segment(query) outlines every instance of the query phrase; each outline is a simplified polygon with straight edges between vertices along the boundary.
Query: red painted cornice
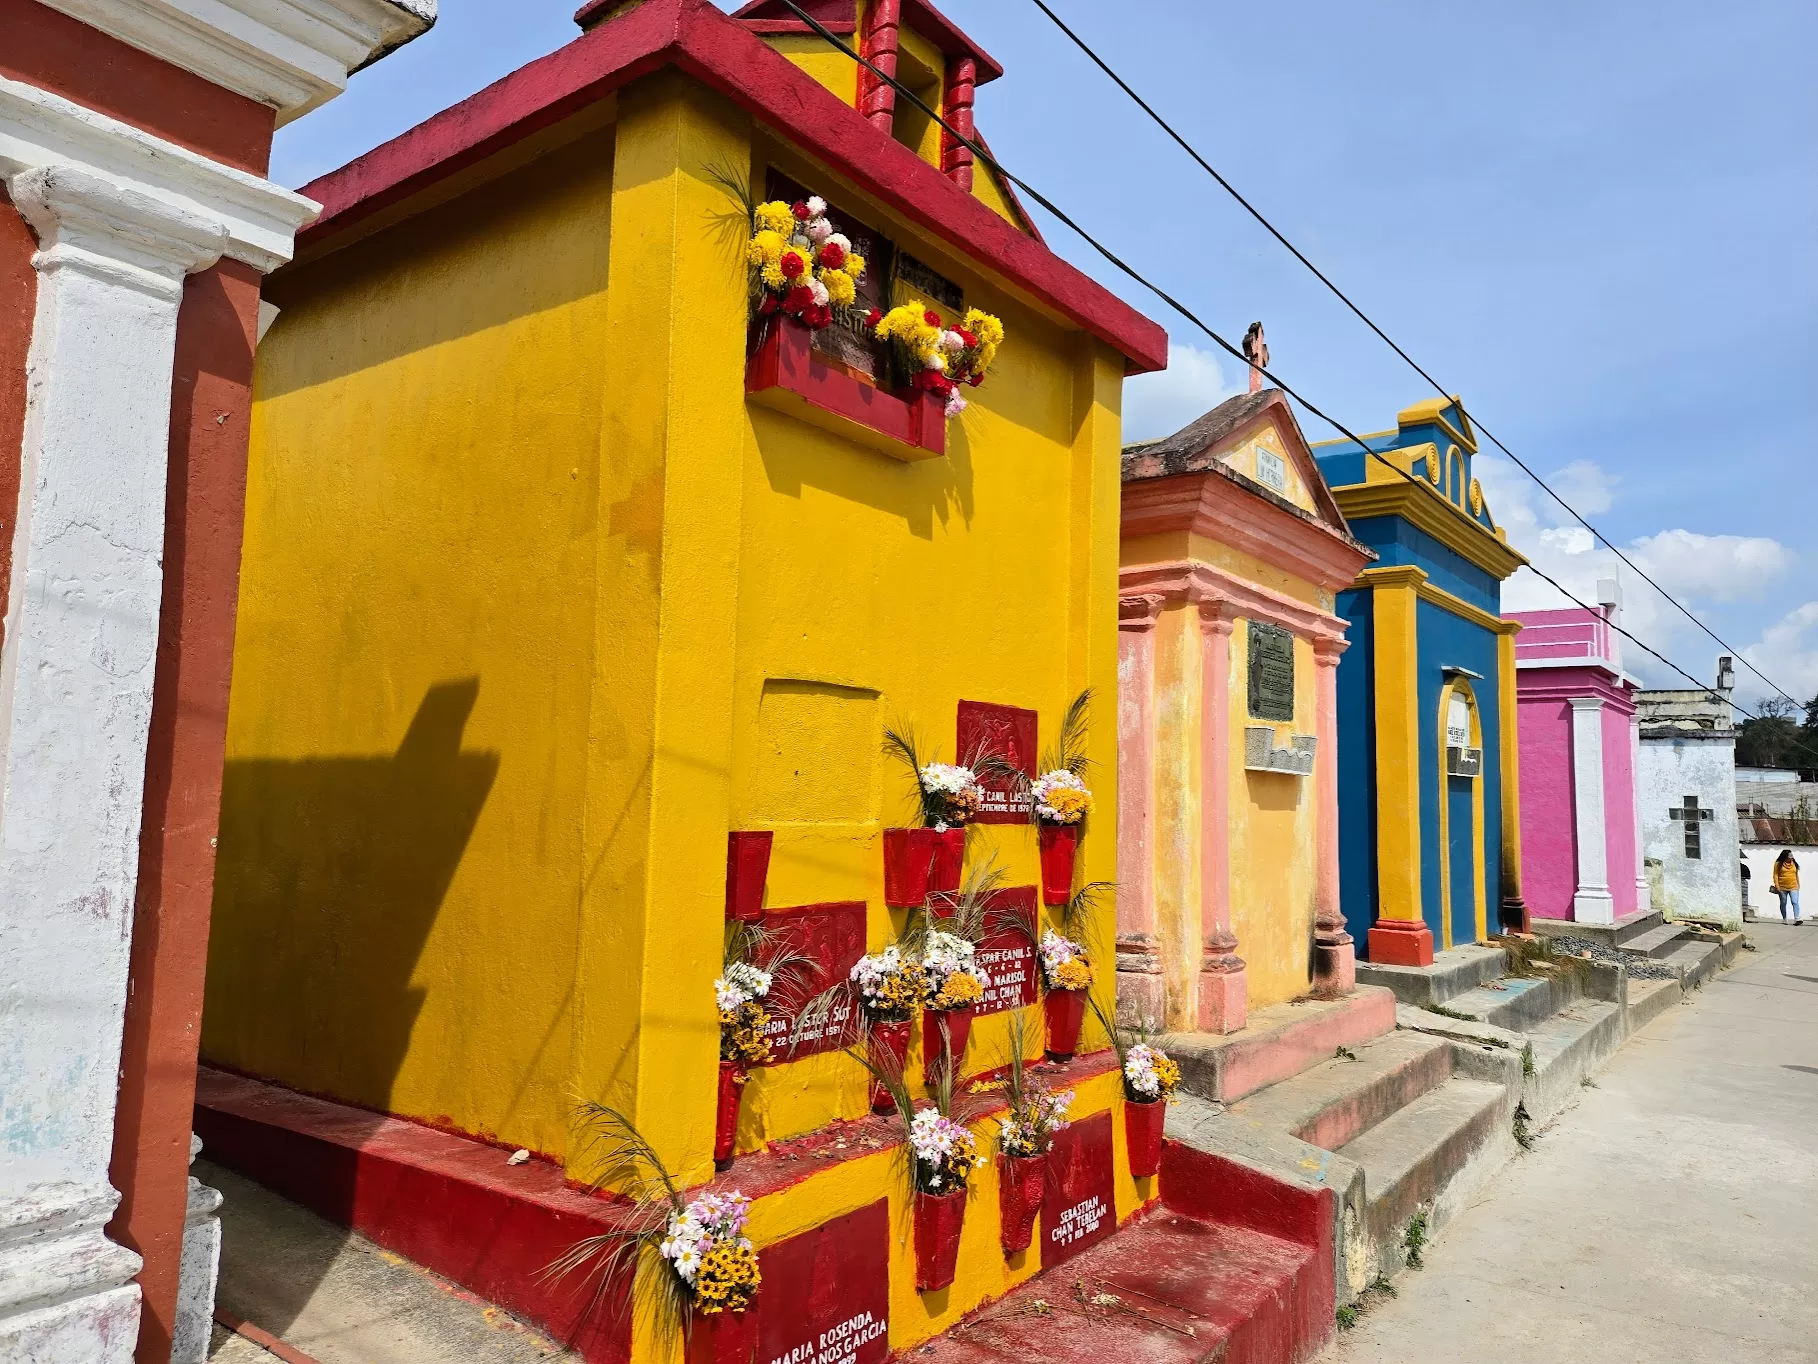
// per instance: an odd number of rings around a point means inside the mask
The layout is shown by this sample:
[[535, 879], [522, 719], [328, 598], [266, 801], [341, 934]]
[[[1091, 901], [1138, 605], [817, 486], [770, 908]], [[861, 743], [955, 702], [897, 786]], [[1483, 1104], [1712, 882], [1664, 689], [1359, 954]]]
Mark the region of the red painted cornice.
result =
[[751, 32], [704, 0], [647, 0], [590, 29], [568, 45], [524, 67], [302, 190], [323, 205], [323, 215], [297, 239], [315, 257], [338, 233], [580, 110], [639, 77], [670, 65], [722, 93], [828, 167], [1045, 307], [1069, 319], [1125, 356], [1127, 373], [1151, 372], [1167, 366], [1167, 336], [1161, 327], [1024, 233], [865, 119]]

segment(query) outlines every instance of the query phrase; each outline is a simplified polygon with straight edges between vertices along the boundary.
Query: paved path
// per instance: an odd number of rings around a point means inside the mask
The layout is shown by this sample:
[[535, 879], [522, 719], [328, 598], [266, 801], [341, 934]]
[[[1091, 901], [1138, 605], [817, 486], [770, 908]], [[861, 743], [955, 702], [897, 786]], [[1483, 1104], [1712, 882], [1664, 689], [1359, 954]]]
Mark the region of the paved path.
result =
[[[574, 1359], [538, 1333], [425, 1270], [227, 1170], [207, 1163], [206, 1155], [195, 1163], [194, 1174], [224, 1193], [222, 1273], [216, 1304], [225, 1312], [262, 1329], [321, 1364], [535, 1364]], [[210, 1364], [278, 1364], [277, 1357], [249, 1341], [216, 1328]]]
[[1808, 1364], [1818, 1361], [1818, 928], [1761, 923], [1747, 929], [1758, 949], [1637, 1034], [1529, 1152], [1503, 1171], [1427, 1253], [1425, 1269], [1400, 1276], [1398, 1297], [1375, 1304], [1322, 1358], [1322, 1364], [1452, 1364], [1462, 1359], [1583, 1364]]

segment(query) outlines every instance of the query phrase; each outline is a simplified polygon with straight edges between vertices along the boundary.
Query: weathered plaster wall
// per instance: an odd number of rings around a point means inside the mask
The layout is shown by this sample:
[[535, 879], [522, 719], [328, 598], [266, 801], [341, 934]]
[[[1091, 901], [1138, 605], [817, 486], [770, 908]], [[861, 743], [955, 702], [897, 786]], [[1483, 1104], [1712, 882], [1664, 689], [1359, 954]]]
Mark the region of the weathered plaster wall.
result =
[[[622, 556], [652, 553], [661, 535], [661, 499], [647, 483], [601, 498], [601, 394], [616, 382], [603, 327], [614, 143], [609, 132], [334, 257], [332, 270], [301, 269], [271, 282], [267, 295], [284, 309], [259, 349], [237, 645], [203, 1044], [207, 1058], [314, 1091], [555, 1152], [566, 1148], [582, 847], [597, 540]], [[608, 650], [600, 664], [629, 701], [630, 659]], [[613, 726], [592, 741], [617, 752], [629, 736]]]
[[1570, 920], [1577, 880], [1572, 758], [1571, 707], [1563, 695], [1521, 695], [1519, 706], [1521, 779], [1523, 791], [1522, 816], [1523, 893], [1532, 915]]
[[[1739, 838], [1734, 799], [1734, 739], [1654, 739], [1642, 738], [1637, 776], [1645, 858], [1659, 862], [1659, 892], [1652, 906], [1670, 918], [1694, 916], [1730, 923], [1740, 922]], [[1713, 820], [1703, 822], [1700, 860], [1686, 858], [1682, 823], [1668, 818], [1669, 807], [1682, 805], [1686, 795], [1695, 793], [1701, 806], [1714, 810]]]

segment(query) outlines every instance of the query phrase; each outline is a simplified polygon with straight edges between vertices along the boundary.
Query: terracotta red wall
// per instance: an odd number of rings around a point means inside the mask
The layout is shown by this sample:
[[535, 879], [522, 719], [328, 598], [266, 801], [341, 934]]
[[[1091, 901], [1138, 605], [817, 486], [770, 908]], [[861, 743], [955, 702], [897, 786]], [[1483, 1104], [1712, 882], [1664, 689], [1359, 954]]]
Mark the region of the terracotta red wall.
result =
[[110, 37], [35, 0], [0, 0], [0, 75], [30, 83], [230, 165], [261, 175], [267, 172], [275, 111]]
[[145, 1257], [138, 1360], [168, 1361], [187, 1192], [187, 1169], [214, 869], [245, 495], [251, 382], [261, 276], [240, 262], [226, 261], [188, 279], [180, 312], [174, 370], [162, 609], [146, 772], [131, 968], [111, 1177], [123, 1198], [109, 1232]]
[[29, 261], [36, 244], [31, 232], [10, 201], [4, 187], [0, 185], [0, 605], [6, 601], [10, 580], [10, 561], [19, 500], [20, 461], [25, 403], [25, 368], [35, 306], [36, 275]]

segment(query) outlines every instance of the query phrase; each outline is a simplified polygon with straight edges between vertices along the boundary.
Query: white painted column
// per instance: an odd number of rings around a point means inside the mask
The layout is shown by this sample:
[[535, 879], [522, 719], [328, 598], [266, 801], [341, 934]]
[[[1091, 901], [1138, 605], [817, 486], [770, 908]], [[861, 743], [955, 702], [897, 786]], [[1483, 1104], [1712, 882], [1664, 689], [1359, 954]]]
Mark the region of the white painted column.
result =
[[1634, 827], [1636, 903], [1638, 912], [1645, 915], [1651, 912], [1651, 891], [1647, 880], [1645, 866], [1645, 848], [1642, 818], [1640, 756], [1640, 714], [1631, 717], [1630, 732], [1632, 788], [1634, 793]]
[[1609, 890], [1601, 711], [1604, 703], [1600, 697], [1573, 697], [1569, 703], [1572, 708], [1572, 748], [1577, 881], [1573, 904], [1575, 922], [1610, 924], [1615, 920], [1613, 899]]
[[108, 1180], [137, 863], [140, 810], [161, 600], [165, 489], [175, 332], [185, 274], [214, 263], [228, 240], [224, 226], [83, 169], [60, 165], [12, 175], [10, 197], [39, 236], [36, 315], [28, 362], [20, 501], [0, 674], [0, 1062], [0, 1359], [127, 1361], [136, 1339], [138, 1257], [102, 1235], [118, 1199]]

